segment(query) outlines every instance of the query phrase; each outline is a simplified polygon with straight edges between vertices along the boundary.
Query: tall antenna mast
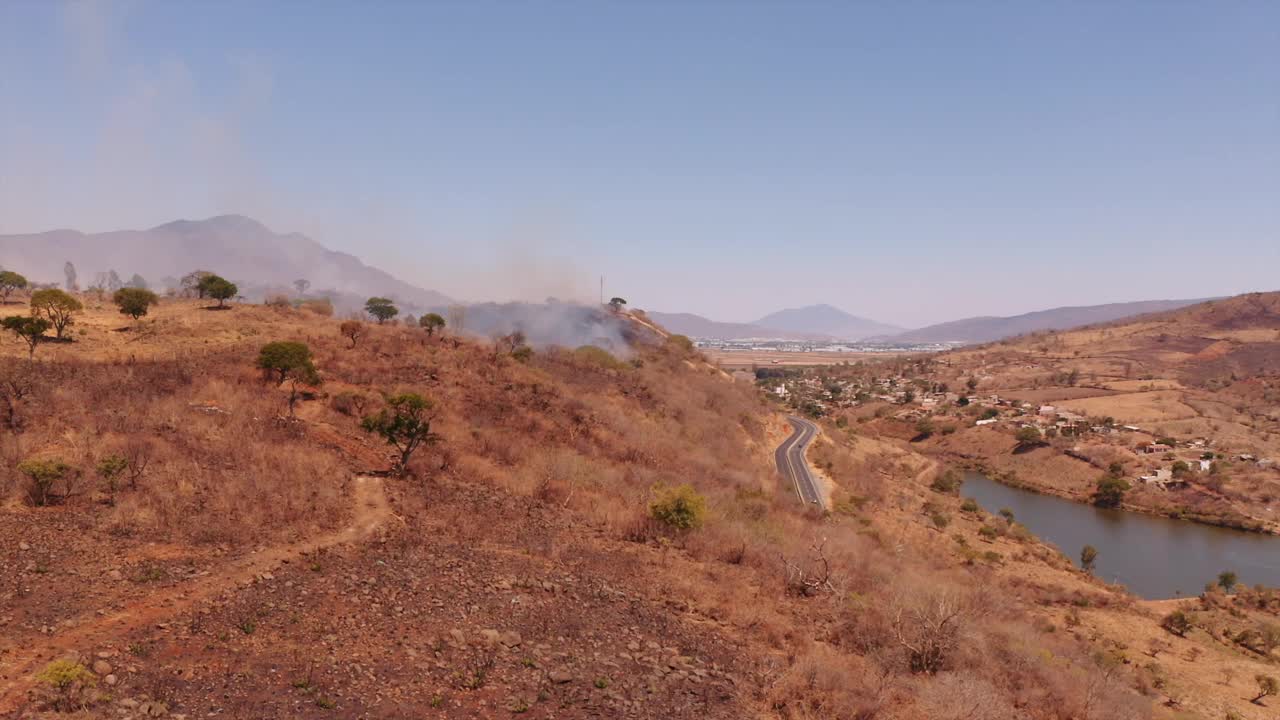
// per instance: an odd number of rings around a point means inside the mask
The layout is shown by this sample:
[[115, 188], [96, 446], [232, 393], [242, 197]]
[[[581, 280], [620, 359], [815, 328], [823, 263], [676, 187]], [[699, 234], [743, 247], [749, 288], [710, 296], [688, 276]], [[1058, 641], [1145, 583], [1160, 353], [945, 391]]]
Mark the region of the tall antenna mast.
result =
[[603, 305], [603, 288], [604, 278], [602, 274], [600, 277], [600, 304]]

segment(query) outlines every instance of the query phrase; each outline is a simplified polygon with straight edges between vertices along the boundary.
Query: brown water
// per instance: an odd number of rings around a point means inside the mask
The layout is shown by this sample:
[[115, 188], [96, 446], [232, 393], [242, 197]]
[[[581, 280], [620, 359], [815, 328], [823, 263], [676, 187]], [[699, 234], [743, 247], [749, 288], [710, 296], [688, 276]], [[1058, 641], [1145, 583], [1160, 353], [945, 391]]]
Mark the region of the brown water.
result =
[[1057, 546], [1078, 564], [1081, 547], [1089, 543], [1099, 550], [1094, 573], [1107, 581], [1119, 583], [1143, 598], [1156, 599], [1199, 594], [1207, 582], [1214, 582], [1222, 570], [1235, 570], [1241, 583], [1280, 586], [1280, 537], [1216, 527], [1186, 521], [1110, 509], [1106, 509], [1003, 485], [973, 471], [965, 474], [961, 495], [974, 498], [985, 510], [994, 513], [1005, 507], [1013, 510], [1016, 520], [1042, 539]]

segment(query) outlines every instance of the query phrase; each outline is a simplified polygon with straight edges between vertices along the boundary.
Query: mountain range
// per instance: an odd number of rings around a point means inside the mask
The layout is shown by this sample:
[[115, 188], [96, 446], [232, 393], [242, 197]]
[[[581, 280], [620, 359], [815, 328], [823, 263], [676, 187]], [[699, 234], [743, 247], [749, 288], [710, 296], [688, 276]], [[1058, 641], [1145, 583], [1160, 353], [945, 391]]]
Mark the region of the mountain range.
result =
[[761, 339], [807, 341], [860, 341], [909, 344], [945, 343], [966, 344], [984, 343], [1034, 332], [1064, 329], [1119, 320], [1136, 316], [1173, 310], [1207, 301], [1205, 299], [1143, 301], [1085, 306], [1068, 306], [1010, 316], [983, 316], [960, 319], [912, 330], [908, 330], [852, 315], [830, 305], [817, 305], [779, 311], [749, 323], [718, 322], [695, 314], [650, 312], [649, 316], [671, 331], [695, 337], [725, 340]]
[[748, 339], [765, 339], [811, 341], [860, 340], [871, 336], [901, 332], [902, 328], [852, 315], [830, 305], [822, 304], [777, 311], [750, 323], [717, 322], [695, 314], [650, 312], [649, 316], [671, 331], [693, 337], [729, 340]]
[[[196, 221], [178, 220], [145, 230], [124, 230], [89, 234], [67, 229], [30, 234], [0, 235], [0, 266], [25, 274], [31, 281], [62, 284], [65, 263], [71, 262], [78, 270], [79, 285], [87, 286], [114, 270], [122, 280], [138, 274], [156, 288], [172, 286], [185, 274], [198, 269], [214, 271], [237, 283], [243, 296], [255, 300], [275, 291], [288, 290], [296, 278], [310, 281], [312, 294], [329, 296], [342, 310], [360, 308], [368, 296], [389, 296], [410, 312], [438, 309], [455, 302], [443, 294], [405, 282], [346, 253], [332, 251], [300, 233], [276, 233], [258, 221], [239, 215], [225, 215]], [[988, 316], [967, 318], [909, 330], [851, 314], [827, 304], [780, 310], [748, 323], [719, 322], [695, 314], [650, 312], [650, 317], [673, 332], [699, 338], [819, 341], [872, 341], [896, 343], [983, 343], [1037, 331], [1063, 329], [1181, 308], [1204, 300], [1161, 300], [1058, 308], [1004, 317]]]
[[137, 273], [154, 288], [170, 286], [188, 272], [199, 269], [215, 272], [238, 284], [243, 296], [256, 299], [272, 291], [289, 288], [295, 279], [309, 279], [312, 293], [328, 295], [340, 306], [360, 305], [373, 294], [392, 297], [408, 309], [438, 307], [452, 302], [446, 295], [410, 284], [365, 264], [350, 254], [332, 251], [300, 233], [278, 234], [254, 219], [238, 215], [225, 215], [197, 221], [179, 220], [145, 230], [126, 230], [88, 234], [66, 229], [23, 235], [0, 235], [0, 264], [25, 275], [34, 282], [63, 282], [65, 262], [76, 266], [80, 286], [92, 285], [99, 274], [115, 270], [125, 281]]
[[1090, 306], [1068, 306], [1004, 317], [982, 316], [950, 321], [896, 334], [877, 337], [876, 340], [899, 343], [950, 343], [973, 344], [989, 342], [1038, 331], [1059, 330], [1098, 323], [1109, 322], [1140, 315], [1173, 310], [1203, 302], [1208, 299], [1183, 299], [1179, 300], [1160, 300], [1105, 304]]

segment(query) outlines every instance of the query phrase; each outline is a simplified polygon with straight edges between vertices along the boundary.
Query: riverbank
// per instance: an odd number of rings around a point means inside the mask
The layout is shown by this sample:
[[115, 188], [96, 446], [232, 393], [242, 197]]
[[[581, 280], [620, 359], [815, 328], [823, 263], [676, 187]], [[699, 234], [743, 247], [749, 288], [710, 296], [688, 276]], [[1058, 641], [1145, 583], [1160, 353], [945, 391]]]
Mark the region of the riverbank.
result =
[[974, 498], [987, 512], [1011, 513], [1020, 525], [1045, 542], [1056, 546], [1074, 561], [1086, 545], [1096, 549], [1094, 575], [1105, 582], [1123, 585], [1133, 594], [1148, 600], [1196, 596], [1224, 570], [1237, 573], [1242, 583], [1280, 586], [1280, 542], [1269, 534], [1249, 533], [1207, 524], [1186, 522], [1157, 515], [1098, 507], [1027, 488], [1006, 484], [977, 471], [966, 470], [961, 495]]
[[[940, 447], [921, 447], [923, 452], [953, 466], [981, 473], [1005, 485], [1092, 506], [1094, 485], [1100, 471], [1084, 462], [1048, 446], [1020, 456], [967, 453]], [[1280, 522], [1247, 517], [1230, 507], [1206, 510], [1190, 507], [1188, 503], [1171, 503], [1172, 491], [1161, 491], [1140, 486], [1132, 488], [1118, 509], [1129, 512], [1244, 532], [1275, 536], [1280, 536]], [[1054, 477], [1058, 482], [1052, 485], [1041, 479]]]
[[[1267, 536], [1280, 536], [1280, 526], [1263, 524], [1260, 520], [1252, 520], [1230, 512], [1203, 512], [1181, 507], [1155, 506], [1132, 502], [1122, 502], [1114, 509], [1170, 520], [1186, 520], [1193, 523], [1245, 533], [1255, 533]], [[1029, 480], [1014, 472], [994, 469], [983, 461], [943, 454], [943, 459], [960, 468], [980, 473], [1007, 486], [1093, 506], [1093, 492], [1081, 492]]]

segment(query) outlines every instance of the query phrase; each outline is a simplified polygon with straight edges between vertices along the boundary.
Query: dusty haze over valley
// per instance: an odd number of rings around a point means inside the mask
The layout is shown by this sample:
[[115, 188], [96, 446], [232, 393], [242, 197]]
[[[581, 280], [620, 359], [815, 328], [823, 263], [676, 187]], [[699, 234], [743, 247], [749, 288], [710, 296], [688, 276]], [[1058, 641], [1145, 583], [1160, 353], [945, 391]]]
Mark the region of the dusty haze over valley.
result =
[[731, 720], [1273, 720], [1280, 705], [1280, 218], [1280, 7], [1263, 3], [611, 3], [168, 3], [155, 0], [0, 2], [0, 717], [22, 719], [329, 718]]

